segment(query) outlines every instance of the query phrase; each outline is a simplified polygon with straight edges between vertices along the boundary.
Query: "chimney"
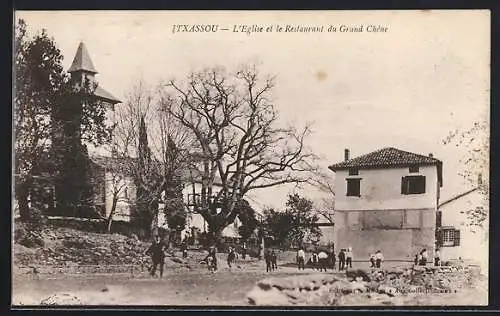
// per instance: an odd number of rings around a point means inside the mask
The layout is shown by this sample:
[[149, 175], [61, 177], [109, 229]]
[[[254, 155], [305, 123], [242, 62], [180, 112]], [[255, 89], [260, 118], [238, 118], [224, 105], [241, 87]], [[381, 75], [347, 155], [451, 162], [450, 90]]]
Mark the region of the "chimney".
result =
[[427, 155], [431, 158], [433, 158], [433, 153], [430, 153]]
[[350, 159], [350, 151], [349, 149], [345, 149], [344, 152], [344, 160], [347, 161]]

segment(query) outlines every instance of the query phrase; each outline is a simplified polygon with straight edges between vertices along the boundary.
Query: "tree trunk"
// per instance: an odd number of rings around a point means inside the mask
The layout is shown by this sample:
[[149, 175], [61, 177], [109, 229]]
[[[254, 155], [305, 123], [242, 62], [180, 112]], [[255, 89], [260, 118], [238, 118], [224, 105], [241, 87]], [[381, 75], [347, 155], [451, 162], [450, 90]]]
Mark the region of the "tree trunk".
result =
[[157, 210], [152, 210], [152, 215], [150, 224], [150, 228], [151, 238], [153, 238], [158, 235], [158, 210], [156, 209]]
[[107, 223], [107, 230], [106, 230], [108, 234], [111, 233], [111, 228], [113, 220], [114, 215], [116, 211], [117, 202], [117, 198], [114, 197], [112, 202], [112, 206], [109, 216], [108, 214]]
[[28, 197], [29, 199], [29, 194], [30, 184], [26, 181], [22, 181], [16, 186], [16, 190], [15, 194], [18, 201], [19, 210], [20, 214], [20, 217], [22, 221], [28, 221], [30, 218], [29, 202]]
[[211, 238], [210, 245], [218, 247], [222, 245], [222, 232], [224, 228], [223, 226], [222, 228], [220, 228], [214, 229], [210, 228], [210, 236]]

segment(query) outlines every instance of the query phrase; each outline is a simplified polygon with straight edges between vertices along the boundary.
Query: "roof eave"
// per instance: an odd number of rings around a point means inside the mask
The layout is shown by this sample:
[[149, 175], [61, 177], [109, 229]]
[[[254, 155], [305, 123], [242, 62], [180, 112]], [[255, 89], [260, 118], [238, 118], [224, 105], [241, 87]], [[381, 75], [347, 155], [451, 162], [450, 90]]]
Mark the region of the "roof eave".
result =
[[437, 162], [427, 163], [419, 163], [415, 164], [411, 163], [398, 164], [388, 165], [368, 165], [346, 166], [331, 165], [328, 168], [333, 171], [342, 170], [347, 170], [352, 168], [361, 169], [385, 169], [398, 168], [407, 167], [415, 165], [424, 166], [430, 166], [434, 165], [438, 166], [443, 164], [442, 163], [435, 161]]

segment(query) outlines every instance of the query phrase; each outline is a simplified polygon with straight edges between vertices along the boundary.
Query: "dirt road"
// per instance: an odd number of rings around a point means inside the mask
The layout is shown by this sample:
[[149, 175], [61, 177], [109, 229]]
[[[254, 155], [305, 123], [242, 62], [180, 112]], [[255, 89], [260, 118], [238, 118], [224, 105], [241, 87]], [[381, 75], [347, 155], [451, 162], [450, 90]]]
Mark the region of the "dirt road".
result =
[[[83, 305], [136, 305], [159, 306], [194, 305], [205, 306], [247, 306], [246, 295], [254, 286], [257, 281], [270, 276], [287, 276], [312, 273], [311, 270], [297, 272], [296, 268], [283, 267], [278, 271], [268, 273], [256, 268], [247, 270], [239, 269], [231, 271], [223, 269], [213, 275], [202, 269], [186, 272], [167, 271], [162, 279], [154, 279], [145, 274], [132, 278], [127, 274], [105, 275], [76, 275], [72, 276], [58, 275], [44, 275], [37, 279], [32, 276], [22, 275], [13, 278], [13, 305], [39, 305], [42, 300], [54, 295], [59, 295], [67, 293], [79, 298]], [[485, 279], [475, 287], [457, 293], [426, 295], [413, 295], [401, 299], [397, 305], [482, 305], [487, 304], [487, 280]], [[370, 300], [354, 295], [346, 298], [342, 305], [355, 306], [370, 304]]]
[[[169, 273], [161, 279], [154, 279], [146, 275], [134, 278], [124, 275], [81, 276], [69, 277], [59, 276], [51, 278], [44, 277], [37, 280], [29, 277], [13, 278], [13, 305], [39, 305], [42, 300], [52, 295], [60, 293], [69, 293], [81, 299], [84, 304], [99, 305], [232, 305], [246, 305], [246, 294], [250, 291], [257, 281], [268, 276], [265, 272], [255, 271], [236, 272], [220, 271], [214, 274], [209, 274], [206, 270], [186, 273]], [[287, 271], [273, 272], [273, 276], [293, 275], [297, 270], [290, 268], [283, 268]]]

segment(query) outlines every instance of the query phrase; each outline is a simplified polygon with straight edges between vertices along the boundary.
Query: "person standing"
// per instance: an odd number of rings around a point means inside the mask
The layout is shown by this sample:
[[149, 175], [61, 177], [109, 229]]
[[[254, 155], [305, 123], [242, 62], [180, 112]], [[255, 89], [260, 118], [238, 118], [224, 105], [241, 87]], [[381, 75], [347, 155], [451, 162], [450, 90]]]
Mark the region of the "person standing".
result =
[[421, 257], [419, 265], [421, 266], [425, 266], [427, 263], [428, 258], [427, 251], [425, 248], [423, 250], [422, 248], [421, 254], [420, 252]]
[[164, 262], [165, 255], [164, 250], [166, 246], [165, 245], [158, 235], [156, 235], [154, 240], [152, 244], [148, 249], [145, 254], [151, 255], [152, 260], [152, 264], [153, 264], [150, 272], [151, 276], [156, 277], [156, 270], [159, 265], [160, 274], [160, 278], [162, 278], [163, 274]]
[[273, 249], [271, 253], [271, 261], [272, 271], [277, 270], [277, 256], [274, 249]]
[[209, 255], [212, 259], [212, 261], [213, 271], [216, 272], [218, 270], [217, 257], [216, 255], [217, 251], [216, 247], [214, 246], [212, 246], [209, 251]]
[[379, 250], [378, 249], [375, 255], [376, 267], [377, 268], [381, 268], [381, 263], [383, 262], [384, 258], [384, 257], [381, 251]]
[[374, 253], [370, 253], [370, 261], [371, 265], [370, 268], [375, 268], [376, 266], [376, 258]]
[[416, 266], [420, 264], [421, 256], [420, 252], [416, 254], [414, 260], [414, 266]]
[[320, 272], [324, 270], [326, 273], [327, 269], [327, 264], [328, 254], [324, 251], [320, 251], [318, 255], [319, 270]]
[[298, 270], [299, 270], [302, 268], [303, 271], [305, 268], [305, 252], [302, 247], [298, 250], [297, 255]]
[[181, 250], [183, 258], [187, 258], [188, 254], [187, 249], [187, 240], [184, 240], [181, 245]]
[[227, 262], [229, 267], [230, 268], [231, 268], [231, 264], [234, 262], [235, 258], [235, 252], [234, 248], [230, 246], [228, 252]]
[[439, 266], [441, 265], [440, 252], [439, 248], [436, 248], [436, 250], [434, 258], [434, 264], [435, 266]]
[[272, 270], [272, 262], [271, 253], [269, 249], [266, 249], [264, 256], [265, 261], [266, 265], [266, 272], [271, 272]]
[[334, 270], [336, 269], [336, 256], [334, 251], [332, 248], [332, 253], [331, 251], [328, 255], [328, 259], [329, 267], [331, 267], [333, 271]]
[[246, 241], [245, 243], [244, 241], [242, 248], [242, 259], [246, 259], [247, 251]]
[[353, 258], [352, 247], [348, 247], [346, 254], [346, 268], [352, 268], [352, 262]]
[[314, 270], [318, 269], [318, 254], [314, 251], [311, 258], [312, 268]]
[[346, 258], [345, 254], [345, 250], [346, 249], [342, 248], [339, 253], [338, 255], [339, 263], [339, 271], [343, 271], [345, 266], [345, 262]]

